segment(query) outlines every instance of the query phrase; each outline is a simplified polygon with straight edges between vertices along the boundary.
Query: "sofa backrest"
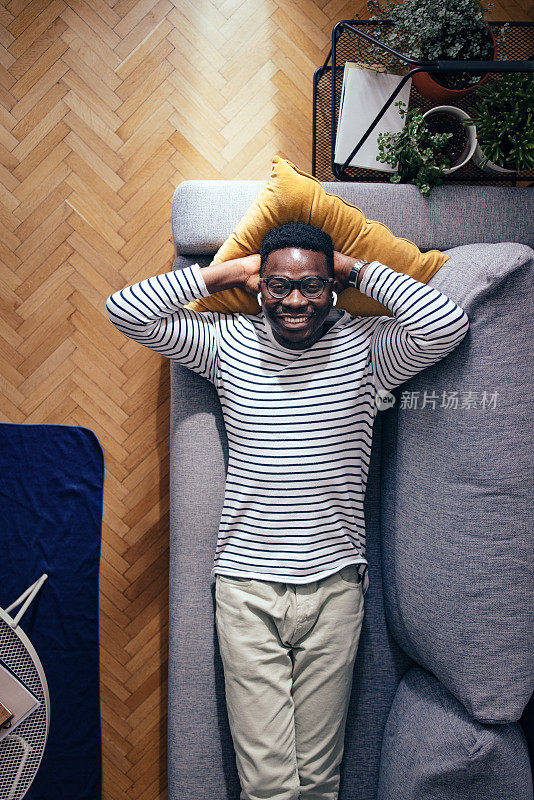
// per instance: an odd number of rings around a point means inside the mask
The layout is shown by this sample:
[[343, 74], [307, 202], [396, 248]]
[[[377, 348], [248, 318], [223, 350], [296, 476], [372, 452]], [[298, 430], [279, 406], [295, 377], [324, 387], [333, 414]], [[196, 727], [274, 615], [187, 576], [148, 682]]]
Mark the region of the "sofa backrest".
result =
[[396, 406], [384, 418], [383, 440], [389, 443], [388, 453], [382, 457], [381, 535], [387, 619], [396, 639], [418, 664], [434, 674], [479, 722], [492, 724], [518, 721], [534, 689], [534, 529], [531, 516], [534, 479], [531, 392], [534, 369], [534, 321], [531, 312], [534, 283], [534, 250], [524, 245], [503, 243], [467, 245], [449, 250], [450, 258], [429, 282], [460, 305], [470, 318], [470, 328], [465, 338], [449, 356], [401, 385]]
[[[516, 242], [532, 246], [534, 242], [534, 219], [532, 213], [532, 191], [530, 187], [516, 188], [493, 186], [444, 185], [434, 188], [429, 198], [423, 198], [416, 187], [411, 185], [383, 183], [323, 183], [324, 188], [360, 208], [368, 219], [378, 220], [388, 226], [395, 235], [404, 237], [417, 244], [421, 250], [442, 249], [480, 242]], [[263, 185], [264, 181], [212, 181], [188, 180], [179, 185], [174, 194], [172, 215], [173, 237], [177, 253], [184, 255], [214, 253], [225, 240], [253, 202]]]

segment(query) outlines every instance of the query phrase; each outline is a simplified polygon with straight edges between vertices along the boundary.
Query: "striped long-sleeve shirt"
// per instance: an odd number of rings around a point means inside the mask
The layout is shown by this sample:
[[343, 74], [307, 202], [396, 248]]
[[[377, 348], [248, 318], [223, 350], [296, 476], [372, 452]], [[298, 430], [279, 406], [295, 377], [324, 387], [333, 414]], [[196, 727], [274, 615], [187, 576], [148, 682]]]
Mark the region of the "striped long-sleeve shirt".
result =
[[452, 351], [466, 335], [469, 323], [465, 312], [441, 292], [374, 261], [365, 270], [359, 289], [388, 308], [394, 316], [354, 317], [343, 311], [329, 330], [312, 346], [304, 350], [288, 349], [278, 344], [264, 315], [200, 313], [184, 308], [189, 301], [209, 295], [198, 265], [150, 278], [113, 294], [106, 303], [109, 316], [114, 325], [130, 338], [199, 373], [214, 384], [219, 395], [228, 438], [229, 458], [224, 501], [212, 573], [302, 584], [327, 577], [350, 564], [357, 564], [366, 592], [368, 583], [365, 543], [364, 500], [370, 457], [373, 422], [377, 409], [376, 397], [378, 390], [390, 390]]

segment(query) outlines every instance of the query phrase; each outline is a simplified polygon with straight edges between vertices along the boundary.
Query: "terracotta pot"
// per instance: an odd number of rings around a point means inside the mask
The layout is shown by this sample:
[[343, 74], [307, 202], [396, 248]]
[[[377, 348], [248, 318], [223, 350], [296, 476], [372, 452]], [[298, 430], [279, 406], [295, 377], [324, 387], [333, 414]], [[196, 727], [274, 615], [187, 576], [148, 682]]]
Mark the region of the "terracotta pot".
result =
[[[438, 83], [429, 73], [424, 72], [420, 72], [412, 75], [412, 83], [421, 96], [434, 102], [453, 104], [472, 92], [478, 86], [487, 81], [489, 73], [483, 76], [479, 82], [464, 89], [451, 89]], [[493, 47], [492, 61], [495, 59], [497, 46], [493, 33], [489, 31]]]
[[[456, 162], [449, 168], [445, 169], [443, 174], [449, 174], [456, 171], [473, 157], [477, 146], [477, 142], [476, 127], [473, 125], [465, 126], [465, 130], [467, 137], [467, 143], [462, 153]], [[447, 113], [461, 121], [469, 119], [469, 115], [462, 109], [453, 106], [445, 105], [434, 107], [423, 114], [423, 119], [437, 113]]]

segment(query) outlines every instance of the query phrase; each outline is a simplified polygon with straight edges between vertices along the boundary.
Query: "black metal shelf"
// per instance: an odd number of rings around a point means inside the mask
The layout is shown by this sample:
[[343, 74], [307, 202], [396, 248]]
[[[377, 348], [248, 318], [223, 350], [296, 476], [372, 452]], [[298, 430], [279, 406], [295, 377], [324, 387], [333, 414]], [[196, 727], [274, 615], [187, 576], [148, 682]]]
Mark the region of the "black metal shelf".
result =
[[[489, 80], [494, 80], [498, 73], [534, 71], [534, 22], [489, 22], [489, 26], [497, 41], [495, 62], [468, 61], [438, 61], [428, 62], [416, 61], [396, 52], [380, 41], [380, 35], [389, 24], [383, 21], [345, 20], [335, 24], [332, 33], [332, 48], [325, 62], [314, 74], [313, 93], [313, 134], [312, 175], [323, 181], [343, 180], [348, 181], [389, 182], [390, 172], [348, 166], [357, 151], [408, 79], [417, 72], [436, 74], [447, 72], [471, 72], [475, 74], [490, 73]], [[383, 66], [387, 69], [392, 59], [403, 61], [410, 69], [397, 89], [390, 97], [347, 159], [344, 165], [334, 164], [334, 152], [344, 68], [346, 61], [368, 63], [377, 60], [370, 55], [370, 47], [381, 49], [384, 54]], [[447, 183], [477, 183], [499, 185], [514, 185], [518, 182], [534, 179], [534, 170], [503, 177], [484, 173], [470, 160], [466, 165], [444, 178]], [[437, 104], [421, 96], [412, 83], [409, 104], [426, 111]], [[453, 103], [468, 111], [473, 98], [473, 93]], [[508, 25], [504, 41], [499, 37], [504, 25]]]

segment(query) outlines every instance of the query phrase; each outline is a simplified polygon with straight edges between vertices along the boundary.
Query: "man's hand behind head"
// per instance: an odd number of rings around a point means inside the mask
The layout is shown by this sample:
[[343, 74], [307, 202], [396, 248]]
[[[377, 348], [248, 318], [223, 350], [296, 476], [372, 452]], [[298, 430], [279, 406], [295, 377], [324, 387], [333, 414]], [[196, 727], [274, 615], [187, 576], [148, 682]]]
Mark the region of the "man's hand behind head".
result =
[[251, 294], [257, 294], [260, 287], [260, 265], [261, 261], [259, 253], [250, 255], [203, 267], [201, 272], [207, 288], [210, 294], [229, 289], [239, 288]]
[[260, 265], [261, 261], [260, 254], [251, 254], [251, 255], [243, 257], [238, 260], [243, 269], [243, 273], [242, 288], [248, 293], [256, 295], [260, 288]]
[[339, 293], [348, 287], [348, 281], [350, 273], [355, 261], [355, 259], [337, 251], [334, 251], [334, 271]]
[[[349, 286], [349, 279], [350, 273], [354, 265], [362, 259], [357, 259], [345, 255], [337, 251], [334, 251], [334, 266], [335, 276], [337, 283], [337, 291], [341, 292]], [[358, 278], [358, 287], [367, 265], [370, 262], [363, 262], [366, 264], [360, 270]]]

